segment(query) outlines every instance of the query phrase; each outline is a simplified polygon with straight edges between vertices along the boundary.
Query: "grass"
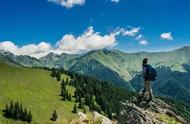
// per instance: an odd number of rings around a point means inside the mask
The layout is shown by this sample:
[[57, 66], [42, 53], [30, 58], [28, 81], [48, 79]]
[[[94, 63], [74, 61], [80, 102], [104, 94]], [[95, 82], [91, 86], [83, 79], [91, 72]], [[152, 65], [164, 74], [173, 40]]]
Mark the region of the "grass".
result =
[[168, 115], [163, 114], [159, 114], [158, 117], [158, 119], [168, 124], [183, 124], [179, 122], [178, 122], [173, 118], [168, 116]]
[[[58, 114], [58, 119], [56, 124], [62, 123], [66, 124], [70, 122], [72, 119], [76, 117], [76, 115], [71, 112], [75, 103], [74, 100], [70, 102], [68, 101], [62, 101], [60, 96], [60, 82], [58, 82], [54, 79], [50, 77], [50, 72], [45, 70], [28, 68], [23, 68], [15, 67], [2, 63], [0, 63], [0, 124], [14, 124], [24, 124], [24, 123], [20, 121], [16, 121], [9, 119], [4, 118], [2, 110], [5, 108], [5, 104], [10, 102], [11, 100], [14, 101], [18, 101], [22, 103], [23, 105], [32, 111], [33, 118], [33, 122], [31, 123], [38, 124], [51, 124], [52, 122], [50, 120], [52, 113], [55, 108]], [[73, 94], [75, 90], [73, 87], [67, 86], [69, 93]], [[71, 78], [66, 75], [62, 75], [62, 78], [65, 79], [68, 77], [69, 79]]]

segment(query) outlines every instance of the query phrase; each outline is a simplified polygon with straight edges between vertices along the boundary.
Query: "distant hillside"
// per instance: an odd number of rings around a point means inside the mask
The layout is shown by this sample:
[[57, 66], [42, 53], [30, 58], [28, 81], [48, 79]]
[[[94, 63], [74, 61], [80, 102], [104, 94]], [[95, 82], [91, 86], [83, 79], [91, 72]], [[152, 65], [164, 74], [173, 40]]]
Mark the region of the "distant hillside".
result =
[[37, 59], [29, 56], [23, 56], [25, 55], [18, 56], [6, 51], [0, 51], [0, 62], [2, 62], [12, 65], [17, 66], [32, 67], [41, 67], [45, 66]]

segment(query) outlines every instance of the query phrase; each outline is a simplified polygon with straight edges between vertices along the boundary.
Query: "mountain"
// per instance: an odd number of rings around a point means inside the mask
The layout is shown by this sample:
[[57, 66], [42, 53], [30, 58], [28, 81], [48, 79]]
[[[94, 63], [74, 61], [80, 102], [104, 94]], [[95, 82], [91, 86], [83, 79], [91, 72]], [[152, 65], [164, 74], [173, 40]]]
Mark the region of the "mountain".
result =
[[[117, 50], [108, 50], [106, 49], [90, 51], [91, 52], [80, 54], [68, 54], [64, 53], [60, 55], [55, 54], [51, 53], [46, 56], [41, 58], [38, 60], [34, 58], [27, 56], [4, 55], [2, 58], [9, 63], [19, 65], [32, 67], [30, 66], [36, 66], [40, 67], [42, 66], [59, 68], [63, 68], [70, 71], [90, 76], [95, 77], [102, 80], [108, 81], [117, 86], [130, 90], [134, 90], [139, 91], [139, 77], [137, 75], [141, 70], [141, 64], [143, 58], [148, 57], [149, 59], [149, 63], [155, 67], [158, 71], [158, 75], [157, 79], [153, 84], [154, 93], [157, 95], [166, 95], [173, 98], [184, 101], [189, 102], [190, 100], [190, 68], [190, 55], [189, 57], [190, 50], [190, 46], [186, 46], [175, 50], [162, 52], [147, 52], [127, 53]], [[142, 78], [140, 78], [141, 83], [140, 88], [142, 88], [143, 82]], [[174, 91], [175, 88], [179, 92]]]
[[54, 65], [55, 61], [59, 60], [60, 56], [52, 52], [50, 53], [44, 57], [40, 58], [39, 61], [45, 66], [50, 67], [54, 67]]
[[38, 59], [28, 56], [23, 55], [19, 56], [18, 56], [6, 51], [0, 51], [0, 61], [2, 61], [8, 64], [17, 66], [32, 67], [41, 67], [45, 66], [41, 63], [40, 62]]
[[[155, 67], [158, 71], [158, 75], [157, 79], [153, 84], [153, 90], [156, 95], [162, 95], [170, 97], [175, 99], [184, 101], [188, 103], [190, 102], [190, 71], [190, 55], [189, 57], [190, 49], [189, 45], [172, 51], [162, 52], [147, 52], [127, 53], [117, 50], [108, 50], [106, 49], [91, 51], [75, 58], [75, 57], [69, 60], [65, 59], [62, 64], [59, 65], [59, 67], [67, 69], [67, 70], [87, 75], [95, 77], [99, 79], [105, 80], [109, 81], [118, 86], [127, 88], [127, 89], [139, 91], [139, 78], [137, 75], [141, 70], [141, 64], [143, 58], [148, 57], [149, 59], [149, 63]], [[141, 85], [140, 88], [144, 87], [143, 86], [143, 80], [144, 79], [140, 78]]]
[[[140, 119], [146, 122], [154, 122], [155, 120], [159, 120], [159, 122], [166, 123], [170, 122], [182, 124], [185, 123], [185, 119], [188, 119], [189, 115], [189, 110], [186, 106], [180, 107], [182, 106], [177, 105], [178, 109], [171, 109], [173, 107], [159, 99], [154, 99], [156, 100], [149, 103], [146, 103], [146, 108], [142, 100], [142, 105], [136, 104], [136, 93], [130, 92], [126, 90], [109, 85], [96, 79], [76, 74], [61, 74], [61, 79], [63, 79], [65, 83], [66, 88], [68, 93], [72, 95], [71, 100], [63, 100], [61, 95], [61, 87], [64, 84], [50, 76], [51, 72], [47, 70], [42, 69], [30, 68], [18, 67], [1, 62], [0, 63], [0, 100], [0, 123], [13, 124], [26, 124], [26, 122], [21, 121], [8, 118], [5, 115], [5, 106], [10, 103], [10, 101], [16, 102], [17, 101], [32, 112], [32, 120], [31, 124], [42, 124], [46, 123], [67, 124], [87, 123], [117, 124], [117, 122], [122, 124], [123, 121], [128, 120], [128, 112], [134, 117], [138, 117], [137, 121]], [[81, 102], [77, 101], [77, 96], [81, 96], [81, 99], [84, 99], [85, 103], [85, 108], [86, 113], [83, 113], [84, 109], [77, 108], [78, 113], [73, 113], [72, 110], [74, 105], [80, 106]], [[50, 119], [54, 110], [56, 110], [58, 117], [57, 121], [53, 123]], [[127, 107], [119, 108], [124, 101], [128, 101], [126, 103]], [[119, 115], [119, 113], [112, 114], [112, 111], [119, 111], [124, 114]], [[90, 99], [89, 103], [87, 102], [89, 97]], [[112, 117], [116, 118], [112, 121]], [[96, 112], [97, 109], [100, 113]], [[156, 122], [155, 122], [155, 124], [160, 124]], [[67, 80], [70, 82], [72, 83], [68, 83]], [[184, 114], [180, 112], [185, 112]]]

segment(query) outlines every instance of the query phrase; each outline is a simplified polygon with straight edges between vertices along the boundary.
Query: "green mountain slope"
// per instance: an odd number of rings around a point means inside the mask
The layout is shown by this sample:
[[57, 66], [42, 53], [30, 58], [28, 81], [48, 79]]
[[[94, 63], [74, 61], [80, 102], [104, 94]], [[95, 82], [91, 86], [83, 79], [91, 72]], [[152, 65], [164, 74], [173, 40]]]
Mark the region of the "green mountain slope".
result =
[[159, 71], [159, 76], [157, 80], [154, 84], [155, 91], [159, 94], [163, 94], [160, 89], [167, 87], [168, 90], [164, 90], [171, 94], [173, 94], [168, 92], [175, 92], [168, 89], [171, 81], [175, 87], [178, 88], [177, 86], [181, 87], [182, 89], [185, 88], [185, 92], [178, 96], [184, 97], [182, 94], [189, 94], [190, 87], [189, 86], [189, 82], [187, 73], [189, 73], [190, 67], [190, 57], [189, 55], [190, 51], [190, 47], [186, 46], [172, 51], [162, 52], [145, 52], [131, 53], [127, 53], [117, 50], [105, 50], [107, 49], [91, 51], [90, 52], [79, 55], [68, 54], [64, 54], [58, 55], [50, 53], [50, 54], [38, 60], [33, 58], [27, 59], [18, 59], [19, 57], [16, 57], [17, 59], [14, 59], [14, 57], [4, 57], [3, 60], [8, 61], [12, 64], [19, 63], [16, 65], [37, 66], [46, 66], [50, 67], [63, 68], [67, 70], [76, 72], [95, 77], [99, 79], [106, 80], [111, 82], [115, 85], [126, 88], [132, 90], [137, 89], [138, 81], [135, 82], [135, 77], [141, 70], [141, 64], [143, 58], [148, 57], [150, 64], [157, 68], [164, 67], [168, 68], [171, 70], [164, 69], [161, 71]]
[[[63, 103], [60, 96], [60, 83], [59, 83], [50, 77], [50, 72], [44, 70], [38, 69], [14, 67], [3, 63], [0, 63], [0, 110], [4, 110], [6, 102], [8, 104], [11, 100], [14, 101], [18, 101], [22, 103], [24, 107], [25, 106], [32, 111], [33, 117], [33, 122], [36, 123], [42, 124], [47, 123], [45, 124], [51, 123], [50, 118], [54, 109], [56, 109], [59, 116], [58, 124], [59, 123], [66, 123], [71, 119], [77, 116], [71, 113], [74, 105], [74, 102], [69, 102], [67, 101]], [[15, 123], [17, 122], [13, 121], [3, 118], [3, 113], [4, 112], [0, 111], [0, 123], [4, 124], [5, 123]], [[70, 88], [69, 92], [74, 92], [74, 88]], [[18, 122], [19, 124], [22, 122]], [[64, 79], [66, 76], [65, 74]]]
[[[98, 77], [98, 79], [107, 81], [111, 82], [115, 85], [120, 87], [124, 87], [128, 89], [132, 89], [132, 87], [129, 87], [130, 85], [126, 83], [126, 81], [124, 79], [120, 78], [119, 74], [107, 67], [102, 64], [99, 61], [91, 59], [89, 60], [84, 63], [82, 63], [78, 62], [72, 66], [69, 70], [69, 71], [79, 73], [84, 74], [89, 76]], [[95, 72], [97, 73], [94, 73]]]

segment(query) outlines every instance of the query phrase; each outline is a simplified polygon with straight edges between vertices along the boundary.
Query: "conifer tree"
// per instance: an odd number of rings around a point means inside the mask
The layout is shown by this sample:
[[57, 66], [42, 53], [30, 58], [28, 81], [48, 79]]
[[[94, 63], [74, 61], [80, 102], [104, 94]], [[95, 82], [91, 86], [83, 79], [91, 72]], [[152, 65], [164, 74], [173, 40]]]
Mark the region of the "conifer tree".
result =
[[79, 100], [79, 104], [78, 108], [83, 109], [84, 107], [84, 100], [82, 98]]
[[75, 104], [72, 112], [75, 113], [77, 113], [77, 108], [76, 104]]
[[56, 110], [53, 111], [55, 112], [53, 112], [51, 120], [54, 121], [56, 121], [58, 117]]

